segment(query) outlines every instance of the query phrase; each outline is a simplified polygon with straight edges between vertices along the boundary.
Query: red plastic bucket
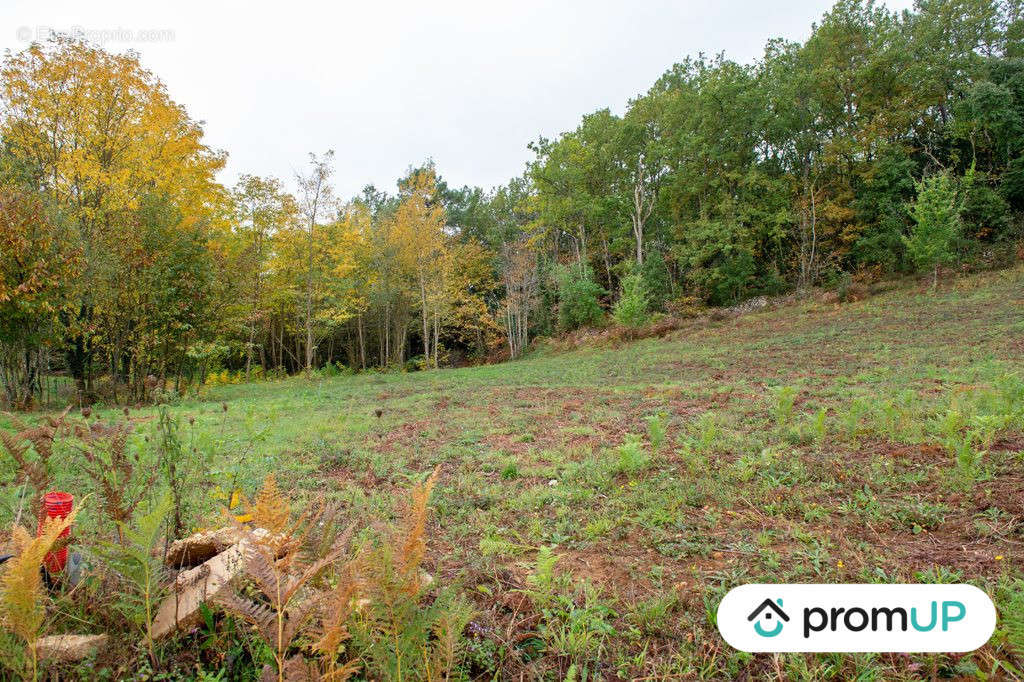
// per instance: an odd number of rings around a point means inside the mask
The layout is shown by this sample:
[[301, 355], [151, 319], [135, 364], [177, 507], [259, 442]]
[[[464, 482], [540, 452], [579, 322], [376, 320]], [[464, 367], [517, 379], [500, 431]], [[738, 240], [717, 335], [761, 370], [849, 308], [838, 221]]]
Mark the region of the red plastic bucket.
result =
[[[46, 518], [65, 518], [71, 511], [73, 507], [73, 494], [61, 491], [52, 491], [45, 494], [43, 500], [43, 510]], [[62, 571], [67, 561], [67, 546], [57, 551], [48, 553], [43, 561], [49, 573], [58, 573]], [[70, 532], [70, 526], [59, 533], [61, 538], [68, 536]], [[42, 517], [36, 534], [41, 534], [43, 530], [43, 520]]]

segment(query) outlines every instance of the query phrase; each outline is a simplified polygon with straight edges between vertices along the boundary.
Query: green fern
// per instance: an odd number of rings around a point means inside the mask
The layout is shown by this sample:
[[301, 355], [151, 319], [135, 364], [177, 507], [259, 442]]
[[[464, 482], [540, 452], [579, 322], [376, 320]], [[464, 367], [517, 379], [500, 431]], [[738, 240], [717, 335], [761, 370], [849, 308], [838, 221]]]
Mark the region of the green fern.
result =
[[824, 441], [827, 434], [827, 423], [826, 425], [827, 412], [827, 408], [821, 408], [815, 415], [812, 420], [811, 429], [815, 443], [820, 446]]
[[650, 456], [644, 451], [644, 447], [640, 437], [634, 434], [627, 434], [625, 442], [617, 448], [618, 458], [616, 465], [616, 469], [617, 473], [635, 474], [647, 468], [650, 462]]
[[164, 522], [173, 505], [169, 494], [165, 494], [160, 500], [150, 506], [149, 511], [136, 517], [133, 524], [118, 523], [124, 543], [107, 543], [101, 547], [100, 553], [117, 573], [125, 578], [133, 589], [124, 593], [120, 609], [129, 620], [139, 625], [143, 632], [151, 660], [156, 664], [156, 657], [152, 633], [154, 605], [162, 591], [158, 577], [162, 568], [160, 556], [155, 550], [162, 533]]
[[798, 391], [794, 386], [782, 386], [775, 391], [776, 404], [775, 407], [775, 417], [777, 426], [781, 428], [784, 427], [791, 417], [793, 412]]
[[1005, 638], [1009, 653], [1018, 660], [1018, 665], [1024, 661], [1024, 580], [1017, 579], [1007, 586], [1004, 593], [1005, 601], [1001, 600], [999, 605], [1001, 630]]
[[661, 448], [665, 441], [667, 432], [667, 415], [663, 412], [646, 416], [645, 421], [647, 425], [648, 437], [651, 447], [654, 452], [658, 452]]

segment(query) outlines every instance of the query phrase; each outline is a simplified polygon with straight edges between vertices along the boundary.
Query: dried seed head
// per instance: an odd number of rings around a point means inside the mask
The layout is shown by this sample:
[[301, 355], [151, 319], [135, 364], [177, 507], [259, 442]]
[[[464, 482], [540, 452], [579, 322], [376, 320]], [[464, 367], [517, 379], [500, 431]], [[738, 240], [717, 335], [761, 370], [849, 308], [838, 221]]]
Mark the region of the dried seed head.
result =
[[227, 412], [228, 411], [228, 407], [226, 402], [222, 402], [222, 410], [223, 412]]
[[195, 421], [195, 417], [192, 415], [191, 414], [188, 418], [188, 421], [190, 425], [194, 425]]

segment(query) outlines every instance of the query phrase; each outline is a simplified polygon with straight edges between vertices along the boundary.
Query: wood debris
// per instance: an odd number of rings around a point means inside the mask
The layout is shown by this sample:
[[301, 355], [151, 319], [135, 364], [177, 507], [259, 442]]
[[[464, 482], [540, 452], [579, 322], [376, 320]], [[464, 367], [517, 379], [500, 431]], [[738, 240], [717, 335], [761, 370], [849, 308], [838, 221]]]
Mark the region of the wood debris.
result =
[[223, 591], [232, 589], [231, 582], [244, 568], [248, 544], [248, 540], [243, 540], [200, 565], [179, 574], [172, 586], [172, 594], [161, 603], [153, 622], [152, 631], [153, 638], [160, 638], [178, 629], [190, 627], [200, 621], [200, 605], [212, 599]]
[[39, 658], [67, 662], [79, 661], [92, 655], [105, 646], [108, 639], [108, 634], [88, 635], [64, 634], [43, 637], [36, 640], [36, 650]]

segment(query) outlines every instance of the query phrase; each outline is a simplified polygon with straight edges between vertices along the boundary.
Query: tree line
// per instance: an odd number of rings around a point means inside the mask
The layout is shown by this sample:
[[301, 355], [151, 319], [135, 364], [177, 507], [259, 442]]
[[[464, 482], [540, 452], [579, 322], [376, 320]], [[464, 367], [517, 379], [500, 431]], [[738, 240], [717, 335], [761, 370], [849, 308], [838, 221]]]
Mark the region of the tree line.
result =
[[5, 56], [0, 74], [0, 374], [6, 404], [28, 408], [48, 372], [66, 376], [82, 399], [143, 400], [157, 391], [183, 391], [222, 367], [247, 376], [382, 367], [424, 368], [520, 356], [533, 338], [605, 320], [635, 326], [685, 300], [725, 306], [748, 297], [910, 272], [938, 274], [946, 264], [999, 265], [1020, 248], [1024, 187], [1024, 32], [1019, 3], [987, 0], [919, 0], [913, 11], [895, 13], [871, 2], [840, 0], [801, 43], [772, 39], [760, 59], [748, 64], [702, 55], [675, 64], [618, 116], [606, 108], [584, 116], [574, 130], [529, 144], [534, 156], [520, 176], [497, 188], [450, 187], [430, 161], [410, 168], [391, 193], [369, 185], [355, 198], [336, 197], [331, 184], [333, 152], [311, 156], [303, 172], [288, 180], [245, 175], [231, 188], [216, 181], [227, 155], [206, 145], [202, 128], [132, 53], [113, 54], [81, 41], [61, 37]]

